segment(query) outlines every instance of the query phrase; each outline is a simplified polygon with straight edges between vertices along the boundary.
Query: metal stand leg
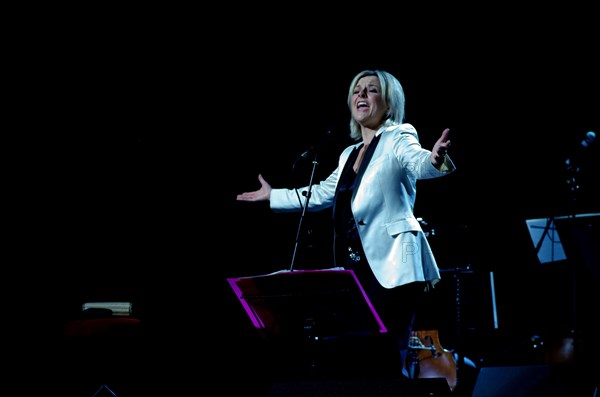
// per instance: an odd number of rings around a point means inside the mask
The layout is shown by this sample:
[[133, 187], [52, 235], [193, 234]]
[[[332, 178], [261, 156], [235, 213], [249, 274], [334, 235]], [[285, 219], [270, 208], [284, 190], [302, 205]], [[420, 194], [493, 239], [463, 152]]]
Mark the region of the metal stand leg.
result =
[[416, 349], [409, 349], [408, 362], [408, 371], [409, 379], [414, 379], [418, 378], [419, 372], [419, 359], [418, 354]]
[[112, 391], [106, 384], [102, 384], [99, 388], [92, 396], [93, 397], [106, 397], [108, 396], [117, 397], [117, 394]]

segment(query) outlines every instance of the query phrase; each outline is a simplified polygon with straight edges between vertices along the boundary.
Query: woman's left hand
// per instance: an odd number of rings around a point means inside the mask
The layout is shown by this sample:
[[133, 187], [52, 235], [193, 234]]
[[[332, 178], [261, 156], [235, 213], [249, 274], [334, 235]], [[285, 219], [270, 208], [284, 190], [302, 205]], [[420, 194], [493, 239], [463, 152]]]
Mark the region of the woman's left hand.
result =
[[439, 168], [444, 162], [445, 157], [451, 145], [449, 138], [450, 129], [446, 128], [442, 133], [441, 137], [437, 140], [432, 150], [431, 157], [430, 155], [431, 163], [435, 166], [433, 167]]

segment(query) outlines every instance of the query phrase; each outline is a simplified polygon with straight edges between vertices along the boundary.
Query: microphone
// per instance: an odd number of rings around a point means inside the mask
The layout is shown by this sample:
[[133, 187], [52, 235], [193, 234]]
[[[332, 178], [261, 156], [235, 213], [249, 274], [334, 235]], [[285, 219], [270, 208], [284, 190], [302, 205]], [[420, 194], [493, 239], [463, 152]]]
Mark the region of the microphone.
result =
[[588, 131], [585, 135], [585, 137], [576, 148], [575, 151], [571, 157], [566, 159], [565, 163], [567, 174], [566, 182], [572, 194], [579, 191], [580, 187], [577, 179], [580, 175], [582, 170], [580, 165], [585, 162], [588, 152], [592, 149], [590, 149], [596, 138], [596, 134], [592, 131]]
[[301, 153], [300, 156], [302, 158], [307, 158], [310, 153], [312, 153], [312, 147], [308, 149]]
[[595, 132], [591, 131], [588, 131], [586, 134], [585, 139], [581, 141], [581, 146], [585, 148], [587, 148], [595, 141], [596, 137], [596, 136]]
[[587, 152], [595, 141], [596, 137], [596, 133], [592, 131], [588, 131], [585, 135], [584, 139], [580, 143], [577, 147], [574, 154], [569, 158], [565, 159], [565, 164], [570, 171], [579, 172], [579, 168], [578, 164], [581, 160], [581, 157], [584, 156], [584, 153]]
[[318, 143], [314, 144], [308, 148], [308, 149], [301, 153], [299, 157], [303, 158], [307, 158], [310, 155], [317, 152], [324, 146], [330, 143], [333, 139], [333, 134], [332, 129], [328, 129], [325, 135]]

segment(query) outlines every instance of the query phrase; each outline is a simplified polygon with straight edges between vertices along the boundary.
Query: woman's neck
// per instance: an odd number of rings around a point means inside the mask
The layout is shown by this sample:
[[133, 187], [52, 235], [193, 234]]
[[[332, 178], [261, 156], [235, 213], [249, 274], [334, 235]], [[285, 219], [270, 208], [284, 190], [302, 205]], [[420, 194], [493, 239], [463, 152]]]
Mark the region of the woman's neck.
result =
[[367, 146], [370, 144], [374, 137], [377, 131], [377, 130], [368, 129], [364, 128], [362, 131], [362, 140], [365, 146]]

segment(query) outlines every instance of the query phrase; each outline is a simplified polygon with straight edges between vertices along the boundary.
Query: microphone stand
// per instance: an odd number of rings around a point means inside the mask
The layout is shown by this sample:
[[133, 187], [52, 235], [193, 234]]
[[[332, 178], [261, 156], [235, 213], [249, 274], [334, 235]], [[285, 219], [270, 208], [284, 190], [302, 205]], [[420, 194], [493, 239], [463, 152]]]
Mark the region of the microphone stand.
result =
[[298, 226], [292, 258], [290, 266], [290, 271], [293, 271], [294, 266], [297, 252], [299, 244], [300, 236], [304, 219], [306, 214], [311, 194], [315, 172], [318, 164], [317, 159], [317, 151], [315, 151], [314, 157], [312, 163], [312, 168], [307, 192], [303, 192], [306, 198], [301, 214]]

